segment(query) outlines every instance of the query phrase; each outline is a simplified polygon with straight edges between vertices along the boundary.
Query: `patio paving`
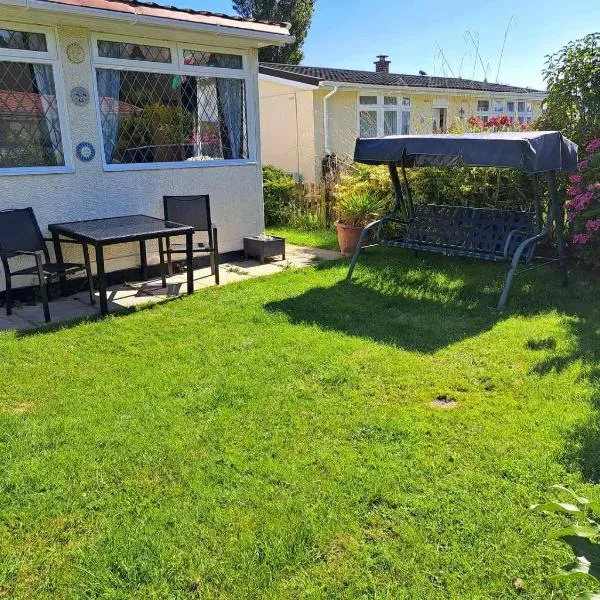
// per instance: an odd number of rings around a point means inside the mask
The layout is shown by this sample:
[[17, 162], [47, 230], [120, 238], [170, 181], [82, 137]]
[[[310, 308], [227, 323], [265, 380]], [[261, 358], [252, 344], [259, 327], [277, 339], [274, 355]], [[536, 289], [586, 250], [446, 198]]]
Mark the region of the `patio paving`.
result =
[[[286, 260], [272, 260], [263, 264], [253, 260], [239, 260], [220, 264], [220, 284], [225, 285], [236, 282], [277, 273], [286, 268], [303, 268], [323, 261], [336, 260], [342, 257], [339, 252], [286, 244]], [[122, 284], [108, 288], [108, 305], [111, 313], [126, 310], [139, 305], [159, 302], [186, 294], [186, 273], [179, 273], [167, 278], [167, 288], [162, 288], [160, 277], [142, 282], [135, 282]], [[88, 291], [83, 291], [65, 298], [57, 298], [51, 301], [50, 310], [53, 324], [99, 315], [98, 303], [94, 306], [90, 306]], [[4, 307], [0, 307], [0, 331], [30, 329], [45, 326], [41, 304], [32, 305], [15, 305], [12, 316], [6, 316]], [[210, 267], [194, 270], [194, 283], [196, 292], [215, 285]]]

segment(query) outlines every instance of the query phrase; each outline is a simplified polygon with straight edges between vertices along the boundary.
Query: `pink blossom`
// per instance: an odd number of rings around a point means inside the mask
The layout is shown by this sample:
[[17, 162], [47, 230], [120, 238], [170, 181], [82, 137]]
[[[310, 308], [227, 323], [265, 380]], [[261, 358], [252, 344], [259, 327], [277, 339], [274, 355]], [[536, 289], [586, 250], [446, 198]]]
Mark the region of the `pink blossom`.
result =
[[582, 192], [581, 188], [576, 186], [572, 186], [568, 188], [567, 187], [566, 194], [570, 196], [577, 196], [581, 194]]
[[592, 238], [590, 234], [584, 233], [581, 233], [573, 235], [572, 240], [574, 244], [583, 245], [587, 244]]
[[574, 184], [581, 184], [583, 180], [583, 178], [580, 174], [569, 175], [569, 181]]
[[591, 154], [595, 152], [596, 150], [600, 149], [600, 138], [597, 138], [591, 141], [590, 141], [586, 148], [586, 151]]
[[600, 231], [600, 218], [596, 219], [592, 219], [587, 221], [585, 225], [587, 230], [593, 232]]
[[587, 168], [589, 165], [589, 160], [582, 160], [577, 164], [577, 168], [580, 170]]

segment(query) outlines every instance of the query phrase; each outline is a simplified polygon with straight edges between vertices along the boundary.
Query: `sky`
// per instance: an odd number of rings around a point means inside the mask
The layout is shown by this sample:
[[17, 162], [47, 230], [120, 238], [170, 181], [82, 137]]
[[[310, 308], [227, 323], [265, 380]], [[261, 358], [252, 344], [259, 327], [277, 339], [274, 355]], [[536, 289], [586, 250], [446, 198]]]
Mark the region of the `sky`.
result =
[[[390, 70], [397, 73], [416, 73], [423, 69], [427, 74], [482, 79], [487, 75], [488, 81], [545, 89], [542, 72], [546, 55], [555, 52], [568, 42], [600, 29], [600, 0], [476, 0], [472, 2], [456, 2], [445, 0], [380, 0], [368, 2], [364, 0], [316, 0], [316, 7], [311, 28], [304, 46], [303, 65], [372, 70], [376, 54], [387, 54], [392, 62]], [[201, 10], [234, 14], [229, 0], [170, 0], [170, 4]], [[503, 43], [507, 30], [506, 43], [502, 54]], [[481, 61], [475, 50], [477, 44]]]

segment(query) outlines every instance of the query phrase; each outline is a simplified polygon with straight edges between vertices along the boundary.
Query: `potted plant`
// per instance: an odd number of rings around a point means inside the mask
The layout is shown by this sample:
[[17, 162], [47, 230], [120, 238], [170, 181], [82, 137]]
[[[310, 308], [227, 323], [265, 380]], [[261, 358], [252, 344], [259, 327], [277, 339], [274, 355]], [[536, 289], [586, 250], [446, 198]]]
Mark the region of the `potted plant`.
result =
[[352, 255], [356, 248], [361, 233], [364, 227], [370, 222], [378, 217], [383, 207], [383, 201], [380, 199], [368, 193], [343, 195], [338, 198], [335, 209], [337, 219], [336, 224], [339, 245], [341, 253], [345, 256]]

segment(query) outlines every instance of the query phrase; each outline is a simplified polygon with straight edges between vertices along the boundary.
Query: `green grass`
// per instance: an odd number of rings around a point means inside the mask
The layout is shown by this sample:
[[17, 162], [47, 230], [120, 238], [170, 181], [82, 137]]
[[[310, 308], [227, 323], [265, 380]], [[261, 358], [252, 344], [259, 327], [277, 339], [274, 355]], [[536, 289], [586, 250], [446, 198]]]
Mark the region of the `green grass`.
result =
[[[568, 560], [568, 551], [544, 538], [560, 519], [526, 511], [527, 504], [550, 498], [549, 486], [562, 481], [594, 499], [600, 499], [599, 417], [600, 281], [577, 272], [569, 289], [559, 288], [554, 270], [541, 270], [518, 280], [508, 310], [500, 317], [493, 311], [504, 270], [499, 266], [435, 257], [374, 253], [362, 260], [351, 285], [344, 281], [347, 262], [335, 263], [211, 289], [134, 314], [27, 335], [11, 333], [0, 335], [0, 598], [405, 598], [409, 599], [572, 598], [576, 589], [550, 585], [547, 577]], [[454, 408], [441, 408], [431, 403], [443, 395], [458, 402]]]
[[301, 230], [290, 227], [281, 226], [268, 228], [268, 233], [286, 238], [287, 243], [317, 248], [333, 250], [339, 250], [336, 228], [331, 229]]

